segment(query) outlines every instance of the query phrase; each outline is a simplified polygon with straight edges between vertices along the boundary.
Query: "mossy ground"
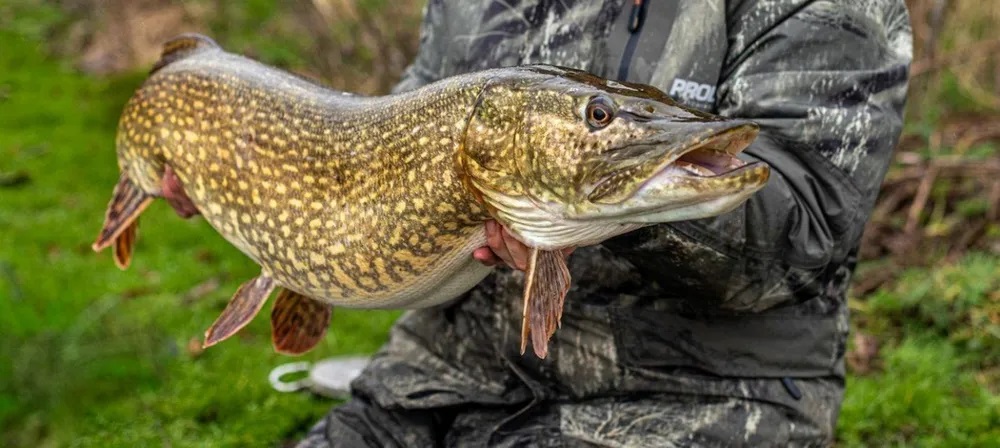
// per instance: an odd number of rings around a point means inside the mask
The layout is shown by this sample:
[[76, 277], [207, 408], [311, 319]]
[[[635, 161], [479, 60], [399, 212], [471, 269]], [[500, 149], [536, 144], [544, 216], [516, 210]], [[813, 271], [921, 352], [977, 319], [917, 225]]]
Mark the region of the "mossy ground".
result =
[[[182, 221], [161, 202], [144, 214], [134, 265], [125, 273], [115, 268], [108, 253], [95, 254], [88, 248], [99, 227], [117, 172], [113, 144], [118, 112], [144, 75], [99, 79], [78, 74], [64, 61], [47, 57], [36, 23], [48, 20], [44, 9], [0, 27], [0, 181], [0, 252], [0, 446], [280, 446], [298, 438], [335, 403], [302, 393], [282, 394], [271, 391], [266, 378], [271, 368], [294, 359], [272, 353], [266, 319], [259, 319], [233, 339], [202, 353], [192, 348], [241, 282], [257, 273], [254, 266], [199, 219]], [[853, 303], [857, 325], [882, 340], [881, 366], [868, 376], [850, 376], [838, 434], [842, 446], [988, 446], [1000, 440], [1000, 401], [997, 394], [997, 362], [1000, 355], [1000, 257], [971, 253], [957, 264], [909, 271], [899, 283]], [[399, 313], [337, 310], [328, 338], [304, 360], [317, 360], [331, 355], [371, 352], [385, 340], [388, 327]]]

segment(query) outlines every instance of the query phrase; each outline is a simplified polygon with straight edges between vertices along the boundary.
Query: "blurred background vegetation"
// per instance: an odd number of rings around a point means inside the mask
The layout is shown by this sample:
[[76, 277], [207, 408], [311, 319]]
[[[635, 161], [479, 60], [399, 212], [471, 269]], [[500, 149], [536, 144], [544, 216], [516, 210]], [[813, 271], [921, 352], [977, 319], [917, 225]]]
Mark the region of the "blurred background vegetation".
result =
[[[322, 80], [335, 88], [369, 94], [386, 93], [415, 54], [422, 0], [321, 0], [228, 2], [223, 0], [4, 0], [0, 2], [0, 446], [284, 446], [295, 442], [333, 403], [307, 394], [275, 394], [265, 379], [271, 368], [291, 360], [271, 352], [266, 319], [259, 319], [236, 338], [204, 353], [197, 342], [241, 281], [255, 274], [254, 266], [198, 220], [180, 221], [163, 203], [150, 207], [132, 269], [119, 273], [106, 253], [99, 256], [89, 250], [117, 175], [112, 147], [118, 112], [156, 58], [163, 40], [185, 30], [210, 34], [227, 49]], [[867, 232], [850, 305], [853, 311], [848, 388], [838, 431], [838, 446], [1000, 446], [1000, 52], [1000, 2], [910, 0], [916, 56], [905, 132]], [[304, 359], [315, 360], [335, 354], [366, 353], [378, 348], [397, 312], [337, 311], [328, 338]]]

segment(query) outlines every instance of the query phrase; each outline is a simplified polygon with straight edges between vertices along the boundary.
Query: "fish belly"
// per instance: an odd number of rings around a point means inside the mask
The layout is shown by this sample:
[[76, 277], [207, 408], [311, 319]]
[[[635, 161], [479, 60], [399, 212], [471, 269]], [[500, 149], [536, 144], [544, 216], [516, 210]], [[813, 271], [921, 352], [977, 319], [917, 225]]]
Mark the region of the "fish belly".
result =
[[[321, 291], [304, 282], [302, 275], [286, 276], [277, 273], [272, 274], [279, 284], [290, 289], [298, 291], [320, 301], [337, 307], [367, 309], [415, 309], [431, 307], [445, 303], [457, 298], [481, 282], [493, 269], [475, 260], [472, 256], [473, 250], [486, 245], [485, 231], [480, 226], [469, 232], [468, 236], [437, 259], [433, 265], [429, 266], [407, 281], [376, 292], [358, 291], [351, 292]], [[262, 265], [266, 272], [268, 266]]]

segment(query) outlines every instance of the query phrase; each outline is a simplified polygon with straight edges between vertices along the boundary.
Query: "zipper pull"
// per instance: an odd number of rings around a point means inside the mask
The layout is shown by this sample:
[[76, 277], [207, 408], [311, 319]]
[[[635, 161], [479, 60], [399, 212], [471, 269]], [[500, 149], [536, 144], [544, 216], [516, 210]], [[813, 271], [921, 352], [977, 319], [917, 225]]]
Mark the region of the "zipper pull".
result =
[[630, 16], [628, 28], [631, 33], [635, 33], [640, 30], [643, 24], [646, 15], [645, 0], [634, 0]]

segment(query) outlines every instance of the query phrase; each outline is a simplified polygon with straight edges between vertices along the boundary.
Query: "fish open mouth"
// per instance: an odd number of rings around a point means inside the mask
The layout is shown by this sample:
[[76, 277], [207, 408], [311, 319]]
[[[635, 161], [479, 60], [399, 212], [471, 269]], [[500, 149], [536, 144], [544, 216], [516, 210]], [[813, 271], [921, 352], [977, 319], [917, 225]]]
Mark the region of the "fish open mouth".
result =
[[698, 143], [691, 144], [679, 154], [662, 161], [649, 178], [640, 184], [633, 194], [637, 194], [646, 188], [652, 186], [685, 183], [689, 185], [696, 184], [704, 184], [704, 193], [726, 194], [742, 188], [739, 183], [724, 183], [726, 179], [743, 177], [748, 187], [761, 181], [765, 181], [769, 173], [768, 167], [763, 162], [746, 162], [736, 156], [747, 148], [756, 136], [756, 126], [743, 125], [727, 129], [710, 136]]
[[670, 169], [679, 170], [690, 176], [708, 178], [724, 176], [746, 167], [755, 165], [759, 162], [747, 163], [735, 156], [741, 152], [752, 142], [756, 132], [752, 132], [741, 126], [717, 134], [705, 139], [702, 143], [694, 145], [673, 160], [668, 160], [657, 172]]
[[711, 149], [703, 149], [699, 148], [684, 154], [672, 163], [670, 166], [675, 167], [693, 176], [702, 177], [714, 177], [723, 175], [748, 165], [747, 163], [727, 153]]
[[[747, 123], [726, 123], [722, 125], [712, 123], [692, 133], [688, 139], [666, 146], [645, 143], [621, 148], [604, 159], [622, 161], [618, 170], [612, 171], [597, 183], [589, 195], [590, 201], [609, 205], [623, 202], [648, 189], [700, 184], [701, 197], [717, 194], [724, 194], [741, 189], [742, 182], [725, 182], [733, 178], [750, 175], [745, 183], [757, 183], [754, 178], [766, 178], [766, 165], [760, 162], [745, 162], [736, 156], [749, 146], [757, 134], [757, 126]], [[634, 160], [647, 159], [639, 163], [627, 163], [630, 158]]]

